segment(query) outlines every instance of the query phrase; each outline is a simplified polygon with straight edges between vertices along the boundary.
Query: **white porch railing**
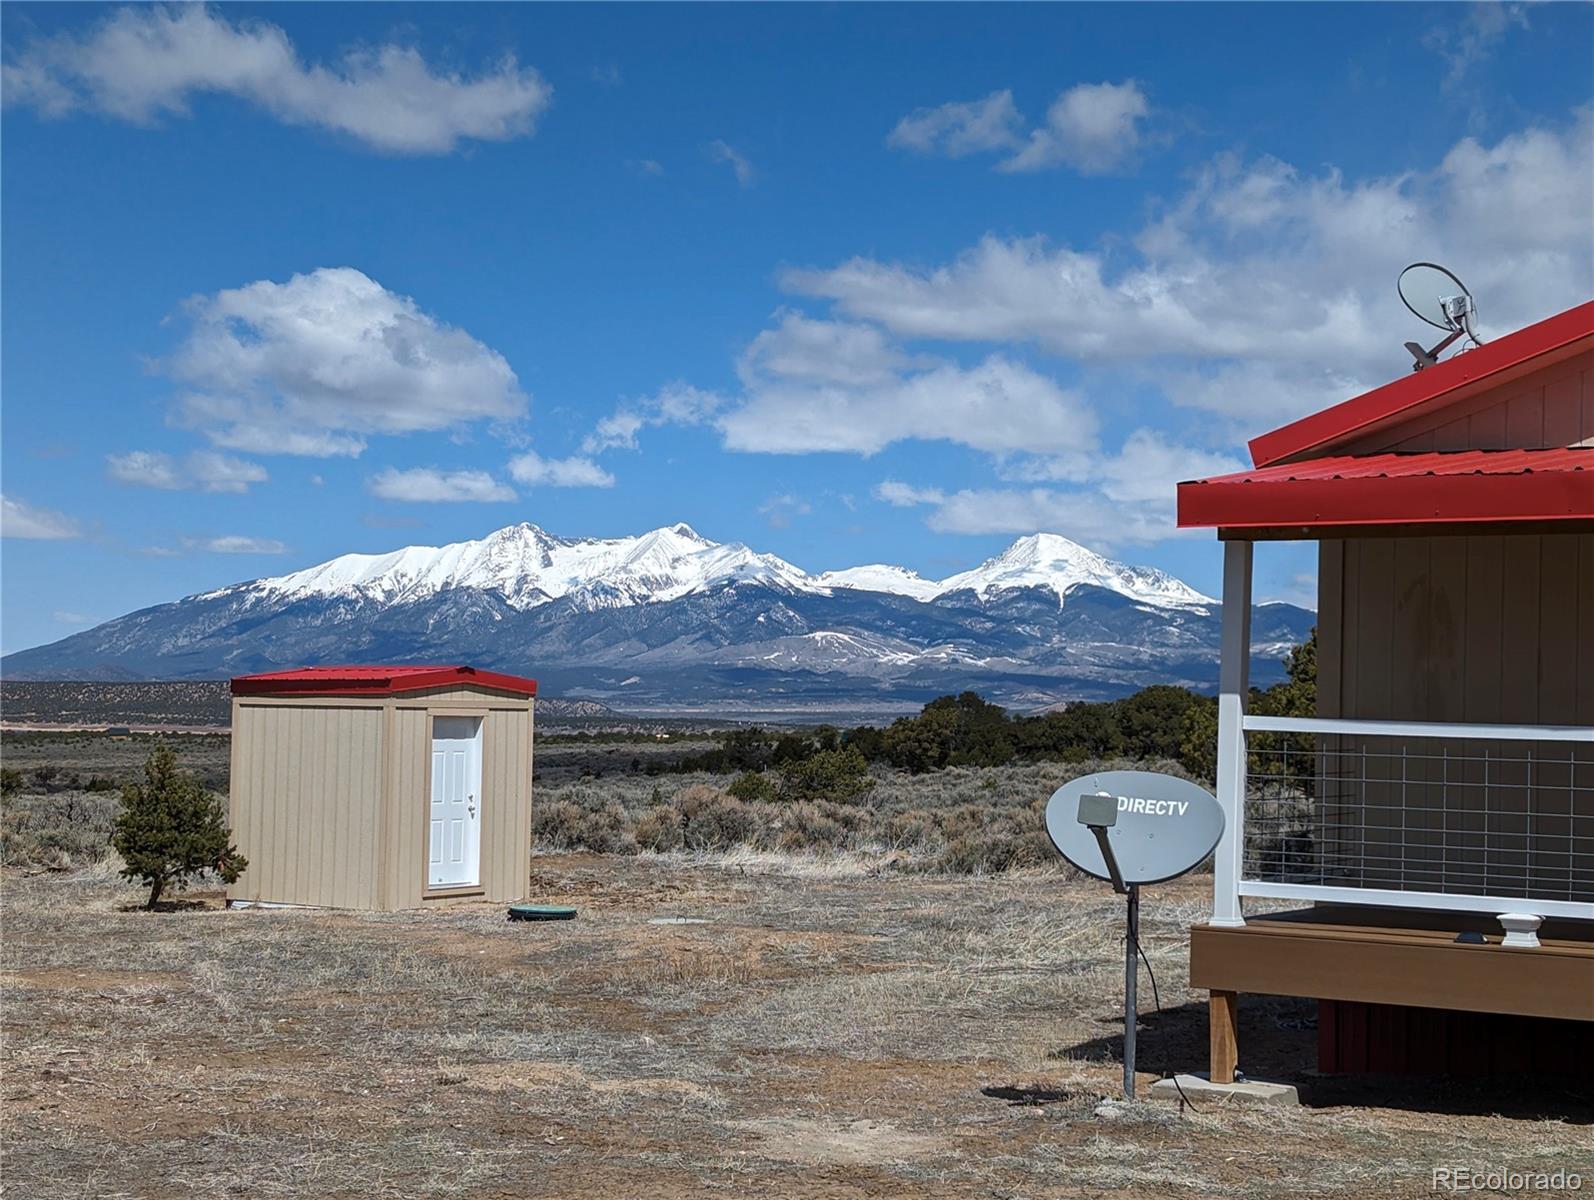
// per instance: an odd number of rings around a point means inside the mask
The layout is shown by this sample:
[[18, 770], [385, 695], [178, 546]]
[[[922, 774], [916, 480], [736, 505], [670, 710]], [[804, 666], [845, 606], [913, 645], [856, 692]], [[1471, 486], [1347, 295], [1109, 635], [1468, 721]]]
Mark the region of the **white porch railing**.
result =
[[1441, 724], [1399, 721], [1270, 718], [1247, 714], [1253, 543], [1235, 538], [1225, 542], [1216, 792], [1227, 822], [1214, 858], [1213, 926], [1243, 925], [1243, 896], [1594, 920], [1594, 727]]
[[1245, 752], [1237, 764], [1239, 802], [1230, 809], [1238, 827], [1231, 831], [1238, 852], [1237, 895], [1491, 913], [1519, 912], [1594, 920], [1594, 728], [1288, 718], [1243, 715], [1239, 722]]

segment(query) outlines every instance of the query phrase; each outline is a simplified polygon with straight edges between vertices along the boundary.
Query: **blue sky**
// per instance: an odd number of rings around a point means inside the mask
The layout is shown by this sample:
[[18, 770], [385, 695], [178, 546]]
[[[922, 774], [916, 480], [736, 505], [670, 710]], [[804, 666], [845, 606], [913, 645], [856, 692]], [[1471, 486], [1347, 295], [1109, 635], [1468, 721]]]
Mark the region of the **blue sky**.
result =
[[[36, 645], [147, 604], [351, 552], [464, 539], [524, 519], [565, 535], [621, 536], [679, 520], [818, 570], [889, 560], [937, 577], [974, 564], [1022, 534], [1045, 529], [1216, 590], [1219, 556], [1211, 537], [1172, 534], [1173, 481], [1242, 465], [1246, 437], [1400, 374], [1414, 323], [1397, 304], [1392, 280], [1411, 258], [1449, 262], [1479, 296], [1483, 332], [1502, 333], [1594, 295], [1594, 10], [1585, 5], [906, 6], [284, 6], [167, 9], [10, 4], [4, 22], [3, 213], [4, 649]], [[1269, 546], [1257, 563], [1262, 594], [1310, 596], [1309, 549]]]

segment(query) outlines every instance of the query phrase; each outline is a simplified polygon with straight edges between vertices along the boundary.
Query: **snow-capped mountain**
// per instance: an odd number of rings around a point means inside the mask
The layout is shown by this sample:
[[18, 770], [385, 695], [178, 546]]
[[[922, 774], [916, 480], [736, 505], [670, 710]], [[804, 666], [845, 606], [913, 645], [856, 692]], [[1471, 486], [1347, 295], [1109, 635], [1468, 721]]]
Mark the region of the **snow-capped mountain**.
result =
[[[908, 709], [937, 695], [973, 688], [1001, 702], [1026, 707], [1125, 693], [1150, 682], [1215, 685], [1221, 617], [1219, 603], [1160, 571], [1117, 563], [1055, 533], [1026, 536], [977, 568], [937, 581], [885, 563], [816, 574], [738, 543], [717, 543], [678, 523], [629, 538], [571, 540], [522, 523], [469, 542], [343, 556], [290, 574], [245, 582], [129, 614], [58, 642], [8, 655], [0, 668], [11, 679], [213, 678], [293, 665], [358, 662], [459, 661], [537, 676], [548, 695], [599, 700], [632, 711], [860, 713]], [[1253, 613], [1253, 678], [1262, 685], [1279, 676], [1278, 657], [1311, 629], [1312, 614], [1288, 605], [1261, 605]]]
[[1001, 554], [964, 573], [952, 576], [940, 582], [936, 595], [967, 589], [984, 598], [994, 591], [1036, 586], [1054, 592], [1062, 603], [1070, 589], [1080, 585], [1095, 586], [1149, 604], [1165, 606], [1211, 606], [1218, 602], [1162, 571], [1152, 568], [1128, 566], [1108, 559], [1059, 534], [1039, 533], [1021, 538]]
[[349, 554], [289, 575], [263, 579], [208, 593], [206, 597], [252, 592], [287, 600], [309, 597], [366, 599], [387, 603], [420, 601], [454, 589], [473, 589], [499, 595], [512, 607], [525, 610], [564, 596], [589, 609], [673, 600], [711, 586], [753, 581], [775, 588], [806, 588], [814, 586], [806, 573], [773, 555], [758, 554], [739, 544], [724, 545], [707, 540], [685, 523], [656, 529], [635, 538], [565, 540], [526, 522], [498, 530], [482, 539], [436, 547], [414, 546], [381, 555]]
[[1001, 590], [1036, 587], [1053, 592], [1062, 604], [1071, 588], [1084, 583], [1157, 605], [1210, 605], [1217, 602], [1161, 571], [1116, 563], [1056, 533], [1021, 538], [1001, 554], [975, 568], [940, 581], [927, 580], [908, 569], [881, 563], [812, 575], [773, 555], [756, 553], [741, 543], [716, 544], [682, 522], [625, 539], [567, 539], [552, 535], [528, 522], [498, 530], [482, 539], [436, 547], [412, 546], [385, 554], [349, 554], [291, 574], [248, 582], [204, 594], [200, 598], [253, 593], [289, 601], [306, 597], [367, 599], [384, 603], [413, 602], [459, 588], [495, 593], [516, 609], [529, 609], [562, 597], [589, 609], [668, 601], [717, 586], [754, 582], [770, 588], [825, 594], [836, 588], [901, 595], [923, 602], [954, 591], [971, 590], [982, 600]]

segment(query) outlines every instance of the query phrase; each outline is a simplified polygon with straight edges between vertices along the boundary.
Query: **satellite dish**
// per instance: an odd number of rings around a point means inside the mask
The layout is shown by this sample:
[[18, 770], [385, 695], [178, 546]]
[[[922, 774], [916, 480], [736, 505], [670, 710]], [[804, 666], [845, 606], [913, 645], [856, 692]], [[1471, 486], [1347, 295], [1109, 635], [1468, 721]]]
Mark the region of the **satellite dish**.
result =
[[1404, 267], [1397, 281], [1397, 290], [1404, 305], [1421, 320], [1447, 333], [1447, 337], [1431, 349], [1424, 349], [1418, 342], [1405, 343], [1414, 360], [1414, 370], [1420, 370], [1438, 363], [1437, 355], [1459, 338], [1465, 336], [1476, 345], [1484, 344], [1473, 329], [1477, 313], [1475, 300], [1470, 292], [1454, 273], [1436, 263], [1416, 262]]
[[1223, 811], [1216, 798], [1193, 782], [1174, 776], [1144, 771], [1113, 771], [1084, 776], [1060, 787], [1049, 800], [1044, 815], [1049, 836], [1064, 858], [1087, 875], [1112, 882], [1115, 890], [1127, 896], [1127, 933], [1125, 944], [1124, 1090], [1128, 1099], [1135, 1097], [1137, 1002], [1139, 906], [1139, 886], [1169, 880], [1191, 870], [1213, 852], [1226, 826]]
[[[1215, 849], [1224, 829], [1224, 814], [1216, 798], [1195, 783], [1175, 776], [1143, 771], [1113, 771], [1080, 777], [1056, 790], [1046, 808], [1046, 827], [1051, 840], [1066, 860], [1093, 878], [1129, 885], [1150, 884], [1170, 880], [1195, 868]], [[1089, 797], [1099, 805], [1101, 796], [1112, 798], [1114, 821], [1104, 829], [1121, 877], [1115, 880], [1093, 825], [1082, 823], [1081, 802]]]

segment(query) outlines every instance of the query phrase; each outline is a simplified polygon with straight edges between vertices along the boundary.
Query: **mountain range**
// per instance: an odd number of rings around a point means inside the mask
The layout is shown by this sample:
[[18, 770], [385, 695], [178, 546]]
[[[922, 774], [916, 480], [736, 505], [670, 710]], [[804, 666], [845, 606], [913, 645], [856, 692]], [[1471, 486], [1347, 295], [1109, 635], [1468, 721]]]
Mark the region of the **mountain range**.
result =
[[[562, 538], [524, 522], [473, 540], [440, 547], [411, 546], [384, 554], [350, 554], [286, 575], [244, 582], [131, 613], [60, 641], [6, 655], [0, 669], [7, 679], [204, 679], [310, 663], [457, 661], [537, 676], [548, 694], [589, 698], [635, 712], [840, 716], [907, 710], [936, 695], [970, 688], [1020, 709], [1118, 695], [1157, 681], [1210, 689], [1216, 681], [1220, 617], [1219, 603], [1162, 571], [1114, 562], [1058, 534], [1030, 534], [972, 570], [935, 582], [896, 565], [878, 564], [816, 574], [739, 543], [716, 543], [681, 523], [623, 539]], [[1314, 614], [1288, 604], [1263, 604], [1253, 611], [1253, 676], [1260, 685], [1279, 677], [1281, 655], [1310, 632]]]

